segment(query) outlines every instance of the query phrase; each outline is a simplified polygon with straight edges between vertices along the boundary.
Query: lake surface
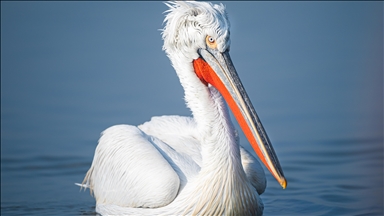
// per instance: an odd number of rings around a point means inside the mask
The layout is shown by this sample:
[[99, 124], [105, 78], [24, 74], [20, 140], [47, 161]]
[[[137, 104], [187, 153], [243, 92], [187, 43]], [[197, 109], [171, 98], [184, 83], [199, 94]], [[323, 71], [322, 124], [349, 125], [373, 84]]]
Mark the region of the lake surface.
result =
[[[88, 192], [80, 191], [73, 183], [81, 182], [92, 161], [95, 148], [101, 131], [114, 124], [128, 124], [137, 125], [149, 120], [152, 116], [167, 115], [191, 115], [183, 100], [183, 90], [173, 69], [163, 51], [160, 31], [166, 6], [159, 2], [5, 2], [1, 1], [1, 215], [95, 215], [95, 202]], [[268, 185], [262, 197], [265, 206], [264, 215], [383, 215], [383, 2], [225, 2], [232, 26], [231, 57], [257, 112], [275, 148], [288, 182], [288, 188], [283, 190], [267, 171]], [[241, 144], [252, 151], [245, 137], [241, 134]]]

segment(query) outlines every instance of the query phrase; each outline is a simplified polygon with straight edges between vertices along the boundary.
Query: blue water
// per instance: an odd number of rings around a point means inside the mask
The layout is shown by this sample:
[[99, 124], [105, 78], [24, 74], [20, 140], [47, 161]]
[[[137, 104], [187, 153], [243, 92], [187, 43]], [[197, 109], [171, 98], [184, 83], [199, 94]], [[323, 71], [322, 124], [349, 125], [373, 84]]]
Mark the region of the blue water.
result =
[[[183, 92], [176, 75], [163, 51], [160, 31], [166, 7], [160, 2], [1, 2], [1, 215], [95, 215], [95, 202], [88, 192], [80, 192], [74, 182], [81, 182], [92, 161], [94, 151], [101, 131], [114, 124], [140, 124], [157, 115], [191, 115], [183, 101]], [[264, 215], [383, 215], [383, 2], [225, 2], [232, 25], [232, 39], [231, 56], [246, 89], [265, 127], [277, 153], [288, 182], [288, 188], [283, 190], [267, 171], [268, 185], [262, 197], [265, 206]], [[251, 151], [245, 137], [241, 134], [241, 144]]]

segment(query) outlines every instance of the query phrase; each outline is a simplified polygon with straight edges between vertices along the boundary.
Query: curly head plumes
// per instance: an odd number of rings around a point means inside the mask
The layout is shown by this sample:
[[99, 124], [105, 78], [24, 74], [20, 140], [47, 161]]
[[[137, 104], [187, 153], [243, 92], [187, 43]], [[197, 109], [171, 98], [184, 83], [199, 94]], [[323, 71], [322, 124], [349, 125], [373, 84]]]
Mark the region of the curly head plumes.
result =
[[166, 16], [164, 22], [166, 23], [162, 33], [162, 35], [164, 42], [163, 49], [169, 55], [174, 52], [181, 52], [185, 57], [193, 59], [198, 58], [197, 49], [206, 47], [205, 39], [207, 35], [209, 35], [215, 38], [218, 44], [218, 50], [223, 52], [230, 46], [229, 31], [230, 25], [224, 5], [220, 4], [211, 5], [211, 3], [203, 2], [197, 2], [182, 1], [178, 2], [172, 2], [164, 3], [170, 8], [165, 12]]

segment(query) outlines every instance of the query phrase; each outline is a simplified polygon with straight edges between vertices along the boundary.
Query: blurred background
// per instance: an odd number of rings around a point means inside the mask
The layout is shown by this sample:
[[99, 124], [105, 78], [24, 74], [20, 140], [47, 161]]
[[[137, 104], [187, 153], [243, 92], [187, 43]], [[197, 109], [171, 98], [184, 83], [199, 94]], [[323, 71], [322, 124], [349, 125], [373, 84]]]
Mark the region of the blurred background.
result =
[[[160, 2], [19, 2], [1, 1], [1, 215], [26, 214], [32, 215], [83, 214], [94, 214], [95, 202], [88, 192], [80, 192], [74, 182], [81, 182], [92, 161], [94, 150], [101, 132], [108, 127], [117, 124], [137, 125], [149, 120], [152, 116], [167, 115], [192, 115], [183, 102], [183, 90], [169, 61], [162, 49], [161, 33], [166, 5]], [[225, 2], [231, 23], [231, 56], [241, 79], [275, 148], [288, 181], [288, 188], [284, 191], [267, 171], [268, 187], [262, 198], [265, 206], [264, 215], [383, 215], [383, 2]], [[252, 151], [245, 137], [241, 133], [241, 144]]]

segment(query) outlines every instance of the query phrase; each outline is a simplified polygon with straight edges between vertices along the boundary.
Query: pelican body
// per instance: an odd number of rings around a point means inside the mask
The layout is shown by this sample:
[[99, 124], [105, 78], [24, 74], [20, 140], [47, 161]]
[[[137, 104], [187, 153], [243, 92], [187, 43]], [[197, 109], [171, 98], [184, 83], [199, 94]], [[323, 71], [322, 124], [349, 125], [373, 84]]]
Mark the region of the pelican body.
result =
[[81, 186], [90, 189], [96, 200], [96, 211], [103, 215], [262, 215], [264, 206], [259, 196], [265, 191], [266, 181], [264, 172], [259, 162], [248, 152], [239, 145], [239, 137], [230, 119], [226, 101], [247, 138], [259, 158], [284, 189], [287, 183], [276, 155], [269, 139], [240, 80], [229, 55], [230, 41], [230, 26], [224, 6], [203, 2], [171, 2], [165, 4], [169, 7], [165, 19], [165, 26], [162, 33], [164, 43], [163, 47], [175, 70], [185, 91], [185, 100], [194, 117], [169, 116], [153, 117], [150, 121], [138, 126], [122, 125], [113, 126], [103, 131], [96, 149], [92, 164]]

